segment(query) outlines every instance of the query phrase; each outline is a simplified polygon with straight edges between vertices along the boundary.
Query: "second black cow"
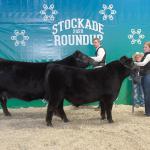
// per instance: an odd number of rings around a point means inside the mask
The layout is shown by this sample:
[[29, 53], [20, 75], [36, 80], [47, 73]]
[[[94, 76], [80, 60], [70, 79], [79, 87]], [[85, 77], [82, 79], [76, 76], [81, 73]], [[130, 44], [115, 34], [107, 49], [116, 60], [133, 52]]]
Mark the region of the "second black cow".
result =
[[64, 122], [68, 121], [67, 117], [63, 109], [63, 103], [64, 99], [66, 99], [74, 105], [80, 105], [96, 101], [101, 101], [101, 115], [102, 119], [105, 119], [105, 112], [107, 115], [107, 119], [109, 123], [113, 123], [111, 111], [112, 111], [113, 102], [117, 97], [122, 83], [125, 78], [129, 75], [134, 66], [133, 60], [126, 57], [122, 57], [120, 60], [111, 62], [104, 67], [93, 70], [88, 70], [76, 68], [60, 65], [55, 64], [49, 65], [47, 69], [45, 85], [46, 93], [46, 99], [47, 99], [49, 103], [48, 104], [46, 120], [48, 126], [52, 126], [52, 118], [54, 110], [57, 109], [61, 118]]

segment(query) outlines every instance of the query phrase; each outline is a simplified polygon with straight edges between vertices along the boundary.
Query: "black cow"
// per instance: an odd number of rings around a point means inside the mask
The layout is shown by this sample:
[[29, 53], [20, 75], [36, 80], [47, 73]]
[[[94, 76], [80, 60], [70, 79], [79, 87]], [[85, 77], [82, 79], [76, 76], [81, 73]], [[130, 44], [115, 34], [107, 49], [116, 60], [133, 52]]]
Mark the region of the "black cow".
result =
[[55, 64], [48, 65], [48, 70], [47, 68], [45, 87], [47, 92], [46, 93], [46, 99], [47, 99], [49, 103], [48, 104], [46, 120], [48, 126], [52, 126], [52, 123], [51, 123], [54, 110], [58, 109], [61, 119], [65, 122], [69, 121], [68, 120], [65, 113], [63, 109], [63, 104], [64, 98], [75, 105], [80, 105], [96, 101], [101, 101], [101, 115], [102, 119], [105, 119], [105, 112], [107, 115], [107, 119], [109, 123], [113, 123], [111, 111], [112, 110], [113, 102], [117, 97], [123, 80], [130, 74], [130, 72], [134, 65], [132, 59], [130, 59], [124, 56], [118, 61], [114, 61], [101, 68], [100, 68], [93, 70], [88, 70], [70, 67], [68, 66], [59, 65]]
[[[37, 99], [43, 99], [45, 94], [44, 83], [45, 74], [47, 66], [50, 62], [44, 63], [32, 63], [24, 62], [10, 61], [2, 59], [0, 61], [0, 100], [4, 114], [7, 116], [11, 115], [8, 110], [7, 107], [7, 98], [18, 98], [27, 101], [31, 101]], [[76, 51], [76, 52], [62, 60], [54, 62], [52, 63], [60, 64], [77, 67], [84, 68], [88, 66], [89, 64], [93, 62], [93, 60], [89, 57], [79, 51]]]

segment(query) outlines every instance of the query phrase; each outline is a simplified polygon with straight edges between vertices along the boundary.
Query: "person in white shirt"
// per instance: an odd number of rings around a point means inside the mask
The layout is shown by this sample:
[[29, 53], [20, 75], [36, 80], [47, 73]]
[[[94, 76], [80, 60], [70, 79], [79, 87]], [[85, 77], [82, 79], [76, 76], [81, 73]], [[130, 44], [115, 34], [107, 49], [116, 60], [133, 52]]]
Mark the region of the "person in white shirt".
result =
[[134, 63], [138, 66], [140, 66], [142, 78], [142, 81], [141, 79], [144, 94], [145, 108], [145, 115], [150, 117], [150, 42], [145, 42], [144, 45], [144, 56], [141, 61], [142, 62], [136, 62]]
[[[94, 69], [95, 68], [103, 67], [105, 65], [106, 53], [104, 49], [104, 48], [101, 47], [101, 44], [99, 39], [98, 38], [94, 38], [93, 41], [93, 46], [94, 46], [96, 50], [95, 55], [95, 56], [90, 58], [94, 59], [94, 62], [95, 60], [93, 67], [94, 65]], [[95, 110], [99, 110], [100, 108], [100, 102], [98, 106]]]
[[99, 39], [98, 38], [94, 38], [93, 41], [93, 45], [96, 49], [95, 56], [94, 57], [90, 57], [95, 60], [94, 67], [94, 68], [103, 67], [105, 65], [106, 53], [104, 49], [104, 48], [101, 47], [101, 44]]

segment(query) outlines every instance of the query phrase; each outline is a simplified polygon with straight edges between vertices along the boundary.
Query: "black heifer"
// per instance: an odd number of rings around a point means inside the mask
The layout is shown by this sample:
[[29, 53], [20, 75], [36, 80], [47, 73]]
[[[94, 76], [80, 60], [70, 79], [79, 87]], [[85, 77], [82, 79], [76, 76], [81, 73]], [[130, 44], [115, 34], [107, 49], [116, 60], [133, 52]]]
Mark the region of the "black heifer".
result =
[[[3, 110], [3, 111], [6, 116], [10, 116], [10, 114], [7, 108], [7, 98], [17, 98], [25, 100], [25, 101], [29, 101], [37, 99], [43, 99], [45, 94], [44, 83], [46, 68], [49, 63], [29, 63], [25, 62], [9, 61], [1, 59], [0, 62], [0, 100]], [[93, 60], [89, 57], [79, 51], [76, 51], [75, 53], [68, 57], [60, 61], [57, 61], [53, 63], [83, 68], [87, 67], [89, 64], [93, 62]]]
[[101, 115], [102, 119], [105, 119], [105, 112], [107, 115], [107, 119], [110, 123], [113, 122], [111, 112], [113, 104], [113, 101], [117, 98], [122, 82], [129, 74], [134, 65], [132, 60], [126, 57], [122, 57], [119, 61], [114, 61], [108, 64], [104, 67], [93, 70], [88, 70], [76, 68], [60, 65], [53, 64], [48, 66], [47, 72], [46, 75], [46, 88], [47, 92], [46, 96], [49, 103], [48, 104], [46, 120], [48, 126], [52, 126], [52, 123], [51, 123], [54, 110], [58, 108], [60, 115], [60, 116], [64, 122], [67, 122], [68, 120], [65, 113], [63, 109], [63, 102], [64, 98], [75, 105], [80, 105], [91, 102], [97, 101], [101, 101]]

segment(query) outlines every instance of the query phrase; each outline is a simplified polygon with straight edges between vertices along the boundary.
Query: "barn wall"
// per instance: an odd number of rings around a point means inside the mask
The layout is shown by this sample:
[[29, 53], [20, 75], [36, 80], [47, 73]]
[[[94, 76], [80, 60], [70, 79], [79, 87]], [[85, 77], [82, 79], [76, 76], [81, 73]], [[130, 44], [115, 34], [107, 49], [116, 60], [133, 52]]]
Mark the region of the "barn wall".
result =
[[[78, 49], [90, 56], [94, 55], [94, 49], [91, 44], [91, 40], [94, 36], [98, 36], [102, 41], [103, 46], [106, 50], [107, 54], [107, 64], [111, 61], [119, 58], [124, 55], [130, 56], [136, 51], [142, 51], [143, 43], [149, 40], [150, 30], [150, 24], [149, 20], [150, 16], [150, 1], [148, 0], [97, 0], [0, 0], [0, 57], [11, 60], [15, 60], [33, 62], [39, 62], [62, 59], [71, 54], [77, 49]], [[130, 104], [131, 100], [131, 83], [127, 78], [123, 84], [118, 98], [116, 103], [126, 104]], [[28, 103], [16, 100], [14, 101], [9, 101], [9, 106], [12, 107], [44, 106], [45, 104], [39, 101]]]

